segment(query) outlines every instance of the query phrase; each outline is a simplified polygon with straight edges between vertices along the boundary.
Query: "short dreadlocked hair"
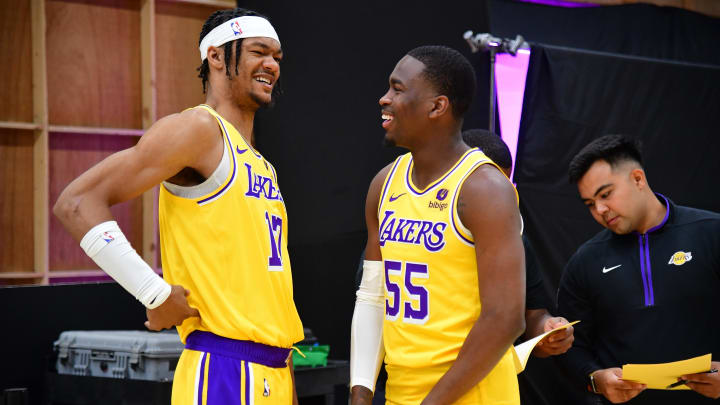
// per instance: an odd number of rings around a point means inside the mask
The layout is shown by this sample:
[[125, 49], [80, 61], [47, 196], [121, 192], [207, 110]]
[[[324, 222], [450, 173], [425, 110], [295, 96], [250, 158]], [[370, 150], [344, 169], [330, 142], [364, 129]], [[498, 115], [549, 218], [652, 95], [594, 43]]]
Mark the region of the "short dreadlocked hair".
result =
[[[245, 16], [256, 16], [264, 18], [269, 21], [268, 18], [254, 11], [240, 8], [229, 10], [223, 10], [214, 12], [206, 21], [203, 26], [200, 35], [198, 45], [201, 43], [203, 38], [212, 30], [223, 23], [235, 18]], [[230, 64], [233, 44], [235, 44], [235, 75], [239, 74], [238, 69], [238, 65], [241, 52], [241, 47], [243, 38], [228, 42], [223, 45], [224, 53], [224, 58], [226, 69], [226, 74], [231, 81], [232, 77], [230, 71]], [[207, 83], [209, 76], [209, 68], [208, 61], [206, 58], [197, 69], [199, 73], [198, 77], [202, 79], [203, 93], [205, 93], [207, 88]]]

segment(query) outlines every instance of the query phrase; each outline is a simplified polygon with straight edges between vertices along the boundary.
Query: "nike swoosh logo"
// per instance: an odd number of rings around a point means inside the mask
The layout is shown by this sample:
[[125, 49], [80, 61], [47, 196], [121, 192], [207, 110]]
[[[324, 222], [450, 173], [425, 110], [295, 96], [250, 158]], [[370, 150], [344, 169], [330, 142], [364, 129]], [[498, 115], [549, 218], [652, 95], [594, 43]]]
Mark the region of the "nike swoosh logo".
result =
[[613, 267], [607, 268], [603, 267], [603, 273], [607, 273], [613, 270], [622, 266], [623, 265], [618, 265]]
[[239, 146], [236, 149], [236, 150], [238, 154], [242, 154], [246, 152], [249, 149], [240, 149]]
[[402, 196], [406, 194], [407, 193], [402, 193], [396, 196], [392, 195], [391, 195], [389, 199], [389, 202], [392, 202], [396, 200]]

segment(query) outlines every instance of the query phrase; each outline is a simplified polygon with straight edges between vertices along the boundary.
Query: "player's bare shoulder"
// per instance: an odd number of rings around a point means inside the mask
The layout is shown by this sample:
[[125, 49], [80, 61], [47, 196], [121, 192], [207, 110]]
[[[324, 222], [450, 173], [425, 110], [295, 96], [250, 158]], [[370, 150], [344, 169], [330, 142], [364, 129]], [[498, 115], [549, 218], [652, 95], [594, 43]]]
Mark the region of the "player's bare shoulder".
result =
[[201, 143], [217, 141], [220, 135], [220, 131], [215, 117], [206, 110], [202, 108], [192, 108], [179, 113], [171, 114], [160, 119], [149, 129], [146, 135], [157, 136], [182, 143], [187, 142], [195, 143], [196, 142]]
[[172, 114], [162, 118], [152, 125], [139, 141], [137, 147], [140, 152], [160, 161], [166, 160], [181, 163], [181, 167], [203, 167], [206, 160], [216, 163], [222, 155], [222, 135], [215, 117], [203, 108], [192, 108], [179, 113]]
[[[458, 196], [457, 206], [458, 214], [465, 225], [467, 226], [466, 220], [470, 222], [470, 217], [475, 217], [487, 215], [491, 216], [506, 211], [517, 211], [517, 195], [513, 186], [507, 177], [497, 168], [490, 164], [484, 164], [479, 167], [470, 174], [462, 186]], [[479, 211], [477, 207], [484, 207]]]

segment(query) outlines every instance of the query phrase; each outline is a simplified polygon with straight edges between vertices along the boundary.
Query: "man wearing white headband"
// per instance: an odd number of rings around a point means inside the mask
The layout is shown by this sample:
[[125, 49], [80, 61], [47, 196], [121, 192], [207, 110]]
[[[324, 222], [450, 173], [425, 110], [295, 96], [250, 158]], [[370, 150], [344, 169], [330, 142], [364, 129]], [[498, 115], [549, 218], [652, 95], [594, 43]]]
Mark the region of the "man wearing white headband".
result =
[[[287, 216], [275, 169], [252, 145], [254, 115], [259, 107], [271, 105], [279, 76], [282, 51], [278, 35], [267, 19], [243, 8], [216, 12], [207, 19], [200, 35], [200, 76], [206, 97], [206, 103], [163, 118], [148, 129], [135, 146], [106, 158], [67, 186], [54, 206], [54, 213], [92, 259], [147, 308], [147, 327], [153, 331], [176, 326], [186, 347], [175, 370], [172, 405], [199, 404], [251, 404], [260, 399], [276, 404], [296, 403], [290, 355], [293, 344], [303, 339], [303, 328], [293, 301], [291, 270], [287, 250]], [[138, 255], [115, 222], [109, 206], [134, 198], [160, 184], [159, 219], [164, 280], [157, 275]]]

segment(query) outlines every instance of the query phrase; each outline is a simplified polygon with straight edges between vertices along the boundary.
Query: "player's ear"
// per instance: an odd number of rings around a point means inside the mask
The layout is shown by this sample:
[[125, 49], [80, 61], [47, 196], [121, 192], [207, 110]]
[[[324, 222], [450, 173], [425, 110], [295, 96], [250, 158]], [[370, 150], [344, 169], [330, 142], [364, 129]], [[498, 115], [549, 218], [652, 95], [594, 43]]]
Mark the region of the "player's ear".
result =
[[211, 69], [224, 70], [225, 66], [224, 57], [224, 51], [222, 48], [218, 48], [214, 46], [209, 46], [207, 53], [207, 58], [208, 64]]
[[448, 97], [444, 95], [440, 95], [435, 97], [431, 99], [432, 107], [429, 113], [429, 118], [434, 119], [432, 118], [437, 118], [449, 112], [450, 108], [450, 105]]

